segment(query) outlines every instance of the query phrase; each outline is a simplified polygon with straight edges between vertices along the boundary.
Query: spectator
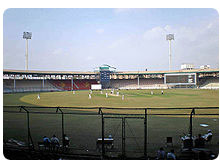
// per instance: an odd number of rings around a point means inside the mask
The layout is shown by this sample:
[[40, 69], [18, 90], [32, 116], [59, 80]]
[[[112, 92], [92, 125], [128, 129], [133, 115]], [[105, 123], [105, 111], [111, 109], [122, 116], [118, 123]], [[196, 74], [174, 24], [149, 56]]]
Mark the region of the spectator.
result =
[[50, 139], [46, 136], [44, 136], [43, 139], [44, 144], [45, 148], [46, 149], [50, 149], [50, 145], [51, 143]]
[[40, 92], [37, 97], [37, 99], [40, 99]]
[[198, 134], [198, 136], [195, 140], [195, 147], [200, 148], [200, 147], [204, 147], [205, 143], [205, 139], [200, 135], [202, 134]]
[[51, 139], [52, 150], [56, 150], [55, 149], [57, 150], [59, 147], [59, 140], [54, 134]]
[[43, 142], [46, 143], [51, 143], [50, 139], [46, 136], [43, 137]]
[[174, 149], [170, 149], [172, 150], [167, 154], [167, 159], [170, 160], [176, 160], [176, 157], [174, 153]]
[[165, 158], [165, 152], [163, 148], [161, 147], [157, 152], [157, 159], [160, 160], [164, 160]]
[[208, 138], [212, 136], [212, 131], [209, 129], [207, 134], [206, 134], [202, 136], [205, 140], [206, 141], [208, 141]]
[[63, 139], [64, 144], [63, 144], [65, 148], [68, 148], [69, 146], [69, 141], [70, 141], [68, 136], [65, 134], [64, 135], [64, 141]]

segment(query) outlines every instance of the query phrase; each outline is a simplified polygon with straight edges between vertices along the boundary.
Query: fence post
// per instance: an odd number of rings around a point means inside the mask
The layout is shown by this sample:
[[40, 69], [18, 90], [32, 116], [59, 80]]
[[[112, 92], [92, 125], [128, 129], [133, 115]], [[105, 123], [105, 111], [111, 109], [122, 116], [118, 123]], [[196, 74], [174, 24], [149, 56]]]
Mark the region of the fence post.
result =
[[146, 159], [147, 157], [147, 108], [145, 108], [145, 112], [144, 125], [144, 155]]
[[99, 110], [98, 114], [101, 114], [102, 120], [102, 158], [104, 158], [105, 154], [104, 140], [104, 117], [101, 107], [99, 107]]
[[61, 112], [62, 118], [62, 146], [64, 150], [64, 115], [62, 110], [58, 107], [57, 108], [56, 112], [57, 114], [58, 110]]
[[126, 118], [122, 117], [122, 158], [126, 157], [125, 156], [125, 119]]
[[29, 112], [27, 110], [27, 122], [28, 136], [28, 146], [30, 150], [30, 132], [29, 119]]
[[27, 114], [27, 123], [28, 137], [28, 145], [29, 151], [31, 149], [30, 145], [30, 141], [31, 141], [32, 147], [34, 150], [34, 146], [30, 131], [30, 123], [29, 125], [30, 121], [29, 116], [29, 111], [22, 106], [20, 107], [20, 111], [23, 109]]
[[193, 126], [192, 121], [192, 115], [195, 114], [195, 110], [193, 107], [190, 115], [190, 131], [189, 131], [191, 143], [190, 148], [190, 150], [193, 146], [192, 132], [192, 124]]

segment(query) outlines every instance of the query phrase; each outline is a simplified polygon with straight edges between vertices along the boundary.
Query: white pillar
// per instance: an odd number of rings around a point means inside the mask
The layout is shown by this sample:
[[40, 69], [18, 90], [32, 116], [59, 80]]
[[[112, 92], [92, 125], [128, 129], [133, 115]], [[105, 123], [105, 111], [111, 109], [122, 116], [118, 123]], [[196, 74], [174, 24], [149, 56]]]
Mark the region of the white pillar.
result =
[[169, 41], [169, 70], [171, 70], [171, 40], [167, 40]]
[[45, 77], [43, 75], [42, 86], [43, 90], [44, 88], [44, 79]]
[[16, 87], [16, 85], [15, 74], [14, 76], [14, 91]]
[[73, 76], [71, 79], [71, 87], [73, 91]]
[[26, 39], [26, 70], [28, 70], [28, 39]]

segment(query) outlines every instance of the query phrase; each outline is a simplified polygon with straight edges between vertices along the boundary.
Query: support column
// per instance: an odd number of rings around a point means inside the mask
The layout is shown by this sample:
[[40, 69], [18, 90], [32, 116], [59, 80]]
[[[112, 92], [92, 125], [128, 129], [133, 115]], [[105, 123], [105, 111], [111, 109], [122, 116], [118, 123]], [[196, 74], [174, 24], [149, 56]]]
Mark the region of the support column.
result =
[[43, 90], [44, 88], [44, 79], [45, 77], [43, 75], [42, 86]]
[[16, 83], [15, 74], [14, 76], [14, 92], [16, 88]]
[[71, 90], [73, 91], [73, 76], [71, 79], [71, 87], [72, 89]]

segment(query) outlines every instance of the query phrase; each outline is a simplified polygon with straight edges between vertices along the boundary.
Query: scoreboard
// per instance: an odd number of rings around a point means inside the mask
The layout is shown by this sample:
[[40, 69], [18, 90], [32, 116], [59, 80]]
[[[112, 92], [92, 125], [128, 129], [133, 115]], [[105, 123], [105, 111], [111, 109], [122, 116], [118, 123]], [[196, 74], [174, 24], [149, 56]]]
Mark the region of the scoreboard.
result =
[[165, 74], [164, 77], [164, 82], [165, 84], [176, 85], [196, 85], [196, 73], [189, 73], [185, 74]]

